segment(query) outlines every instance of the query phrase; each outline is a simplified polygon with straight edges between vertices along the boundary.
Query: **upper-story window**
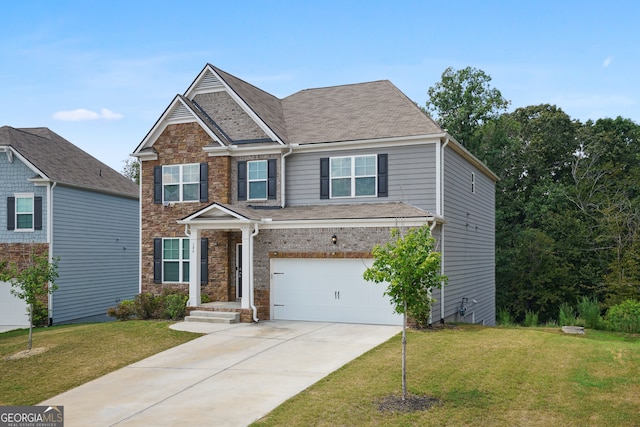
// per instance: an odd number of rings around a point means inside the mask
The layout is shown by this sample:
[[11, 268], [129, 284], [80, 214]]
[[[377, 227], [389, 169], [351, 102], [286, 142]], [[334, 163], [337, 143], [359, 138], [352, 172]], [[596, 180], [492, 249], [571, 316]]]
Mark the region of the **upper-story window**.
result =
[[261, 160], [259, 161], [251, 161], [247, 162], [248, 174], [249, 200], [267, 200], [267, 160]]
[[189, 164], [157, 166], [154, 167], [154, 203], [158, 203], [189, 202], [193, 201], [208, 202], [208, 163], [201, 163], [199, 164]]
[[171, 202], [190, 201], [199, 201], [199, 176], [200, 178], [199, 164], [187, 164], [183, 165], [163, 166], [163, 201]]
[[327, 158], [320, 158], [320, 199], [359, 197], [388, 197], [388, 154], [383, 154], [374, 155], [346, 156]]
[[30, 231], [34, 230], [34, 198], [33, 194], [15, 194], [15, 230]]
[[42, 204], [43, 206], [42, 197], [36, 196], [32, 193], [17, 193], [13, 196], [7, 197], [7, 230], [18, 231], [28, 231], [42, 230], [43, 213]]
[[267, 160], [237, 161], [237, 201], [256, 200], [263, 201], [277, 199], [277, 159], [265, 159]]
[[331, 198], [346, 197], [376, 196], [377, 167], [376, 162], [377, 155], [369, 155], [365, 156], [337, 157], [330, 159], [330, 190]]

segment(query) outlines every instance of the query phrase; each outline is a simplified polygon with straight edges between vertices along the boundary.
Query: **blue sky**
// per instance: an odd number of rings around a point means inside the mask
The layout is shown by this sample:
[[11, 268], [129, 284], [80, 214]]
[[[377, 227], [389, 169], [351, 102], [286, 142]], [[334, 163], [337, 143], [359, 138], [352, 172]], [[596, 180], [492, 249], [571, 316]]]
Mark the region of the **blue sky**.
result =
[[387, 79], [420, 105], [426, 104], [427, 89], [437, 83], [446, 67], [460, 69], [469, 66], [483, 70], [492, 77], [491, 85], [512, 101], [511, 109], [545, 103], [556, 104], [573, 118], [583, 120], [622, 116], [640, 123], [640, 1], [495, 1], [491, 0], [463, 1], [348, 1], [150, 1], [134, 0], [88, 1], [21, 1], [3, 4], [3, 24], [0, 28], [0, 124], [16, 127], [48, 127], [117, 170], [144, 137], [176, 94], [183, 93], [208, 62], [281, 98], [303, 89]]

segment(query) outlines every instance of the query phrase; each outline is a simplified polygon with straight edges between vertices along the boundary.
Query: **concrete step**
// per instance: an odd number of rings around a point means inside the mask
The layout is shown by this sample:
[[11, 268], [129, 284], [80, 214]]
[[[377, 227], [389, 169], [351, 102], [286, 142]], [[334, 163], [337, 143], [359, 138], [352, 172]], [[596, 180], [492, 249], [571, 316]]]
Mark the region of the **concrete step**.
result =
[[233, 312], [211, 311], [197, 310], [193, 310], [188, 317], [187, 315], [184, 320], [187, 322], [196, 322], [219, 323], [224, 323], [229, 324], [234, 323], [238, 323], [240, 319], [240, 314]]

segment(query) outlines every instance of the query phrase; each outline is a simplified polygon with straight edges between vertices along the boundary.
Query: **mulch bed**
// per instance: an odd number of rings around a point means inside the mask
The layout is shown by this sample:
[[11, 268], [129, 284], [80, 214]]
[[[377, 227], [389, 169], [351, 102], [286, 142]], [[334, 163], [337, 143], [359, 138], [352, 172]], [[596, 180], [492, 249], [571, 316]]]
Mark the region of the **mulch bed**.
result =
[[390, 412], [394, 413], [396, 412], [403, 413], [419, 411], [425, 411], [434, 406], [438, 406], [442, 404], [441, 400], [434, 397], [408, 394], [405, 400], [402, 400], [402, 395], [391, 395], [383, 398], [378, 401], [377, 404], [379, 411], [384, 412]]

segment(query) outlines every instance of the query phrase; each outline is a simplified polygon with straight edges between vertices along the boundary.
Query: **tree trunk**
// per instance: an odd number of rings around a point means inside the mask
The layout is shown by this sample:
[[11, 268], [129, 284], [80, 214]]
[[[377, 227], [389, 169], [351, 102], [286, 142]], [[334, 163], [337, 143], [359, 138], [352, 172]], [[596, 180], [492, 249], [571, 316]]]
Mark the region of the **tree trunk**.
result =
[[30, 303], [29, 310], [29, 316], [30, 326], [29, 331], [28, 346], [28, 350], [29, 352], [32, 348], [32, 337], [33, 319], [33, 315], [34, 305]]
[[407, 312], [407, 303], [405, 299], [404, 304], [403, 322], [402, 341], [402, 400], [405, 401], [407, 396], [406, 371], [406, 335], [407, 315], [406, 310]]

